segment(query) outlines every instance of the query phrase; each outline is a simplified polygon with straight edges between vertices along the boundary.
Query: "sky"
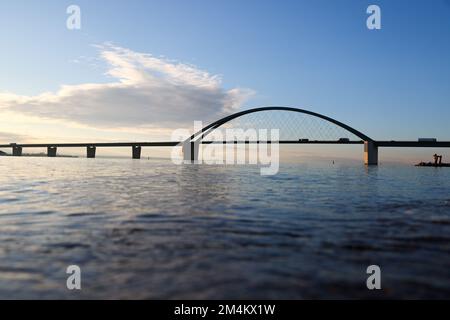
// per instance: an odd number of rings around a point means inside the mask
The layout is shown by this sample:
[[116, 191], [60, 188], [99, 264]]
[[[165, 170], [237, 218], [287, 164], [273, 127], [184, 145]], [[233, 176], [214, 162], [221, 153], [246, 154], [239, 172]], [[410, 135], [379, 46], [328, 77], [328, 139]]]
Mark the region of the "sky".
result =
[[[409, 1], [405, 0], [375, 1], [352, 0], [286, 1], [251, 0], [107, 1], [16, 0], [0, 2], [0, 142], [5, 143], [14, 142], [125, 141], [168, 140], [174, 128], [192, 127], [194, 119], [208, 122], [242, 109], [271, 105], [298, 107], [324, 114], [352, 126], [375, 140], [414, 140], [420, 137], [434, 137], [440, 140], [450, 140], [449, 120], [450, 112], [450, 0]], [[367, 6], [377, 4], [381, 10], [381, 30], [369, 30], [366, 25]], [[68, 30], [66, 8], [77, 4], [81, 10], [81, 30]], [[412, 151], [399, 150], [394, 153], [410, 156]]]

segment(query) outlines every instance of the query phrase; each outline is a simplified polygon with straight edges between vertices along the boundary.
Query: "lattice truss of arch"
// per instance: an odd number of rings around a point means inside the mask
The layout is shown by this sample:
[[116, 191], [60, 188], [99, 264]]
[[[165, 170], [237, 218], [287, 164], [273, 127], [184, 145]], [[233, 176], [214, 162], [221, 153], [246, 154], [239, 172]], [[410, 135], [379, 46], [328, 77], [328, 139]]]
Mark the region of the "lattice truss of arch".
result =
[[349, 131], [323, 119], [306, 114], [287, 111], [271, 110], [248, 114], [230, 121], [217, 128], [204, 138], [204, 141], [218, 140], [221, 135], [226, 138], [226, 128], [236, 128], [245, 130], [250, 129], [279, 129], [279, 140], [297, 141], [303, 139], [325, 141], [335, 141], [343, 138], [347, 138], [352, 141], [359, 141], [361, 139]]

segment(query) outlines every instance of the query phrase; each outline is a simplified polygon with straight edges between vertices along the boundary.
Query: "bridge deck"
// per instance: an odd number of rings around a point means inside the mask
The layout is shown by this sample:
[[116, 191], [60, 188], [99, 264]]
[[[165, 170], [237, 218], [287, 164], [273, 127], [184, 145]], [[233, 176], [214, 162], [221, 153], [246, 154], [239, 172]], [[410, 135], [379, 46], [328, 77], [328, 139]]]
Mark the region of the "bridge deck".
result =
[[430, 141], [381, 141], [377, 141], [375, 142], [378, 147], [428, 147], [437, 148], [446, 147], [450, 147], [450, 141], [434, 141], [436, 142]]
[[[148, 147], [171, 147], [181, 145], [182, 141], [178, 142], [174, 141], [161, 141], [159, 142], [108, 142], [76, 143], [40, 143], [32, 144], [28, 143], [20, 144], [0, 144], [0, 148], [10, 148], [14, 147], [31, 148], [37, 148], [58, 147], [62, 148], [71, 147], [121, 147], [131, 147], [135, 146]], [[437, 148], [446, 147], [450, 147], [450, 141], [425, 141], [421, 142], [415, 141], [375, 141], [375, 145], [379, 147], [432, 147]], [[365, 143], [361, 140], [351, 141], [321, 140], [295, 141], [297, 140], [279, 140], [278, 144], [341, 144], [346, 145], [361, 144]], [[272, 143], [272, 141], [202, 141], [202, 144], [245, 144]]]
[[[32, 144], [28, 143], [20, 144], [21, 143], [13, 144], [0, 144], [0, 148], [10, 148], [14, 147], [31, 148], [36, 148], [59, 147], [63, 148], [68, 147], [88, 147], [92, 146], [95, 147], [131, 147], [135, 146], [148, 147], [170, 147], [180, 145], [184, 142], [160, 141], [162, 142], [105, 142], [99, 143], [95, 142], [89, 143], [40, 143]], [[363, 144], [363, 141], [346, 141], [324, 140], [298, 141], [292, 140], [281, 140], [277, 143], [284, 144]], [[202, 141], [202, 144], [245, 144], [272, 143], [272, 141]]]

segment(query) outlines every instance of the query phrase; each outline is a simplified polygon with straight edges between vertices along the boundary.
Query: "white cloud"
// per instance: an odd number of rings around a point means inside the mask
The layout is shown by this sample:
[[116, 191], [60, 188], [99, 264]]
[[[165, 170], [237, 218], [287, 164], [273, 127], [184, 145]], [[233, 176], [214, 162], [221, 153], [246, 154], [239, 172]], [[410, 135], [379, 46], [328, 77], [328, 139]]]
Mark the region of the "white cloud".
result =
[[25, 135], [24, 135], [8, 132], [4, 132], [0, 131], [0, 142], [1, 144], [5, 144], [11, 142], [19, 141], [28, 139], [31, 138]]
[[191, 65], [175, 62], [109, 44], [98, 46], [101, 59], [108, 64], [107, 75], [113, 78], [112, 82], [103, 84], [89, 83], [74, 85], [64, 85], [55, 93], [47, 92], [34, 96], [24, 96], [7, 93], [0, 93], [0, 106], [3, 110], [41, 118], [64, 120], [71, 123], [76, 123], [95, 128], [111, 129], [133, 127], [173, 127], [191, 125], [193, 120], [211, 121], [223, 116], [239, 108], [253, 93], [250, 89], [235, 88], [225, 91], [220, 77], [199, 69]]

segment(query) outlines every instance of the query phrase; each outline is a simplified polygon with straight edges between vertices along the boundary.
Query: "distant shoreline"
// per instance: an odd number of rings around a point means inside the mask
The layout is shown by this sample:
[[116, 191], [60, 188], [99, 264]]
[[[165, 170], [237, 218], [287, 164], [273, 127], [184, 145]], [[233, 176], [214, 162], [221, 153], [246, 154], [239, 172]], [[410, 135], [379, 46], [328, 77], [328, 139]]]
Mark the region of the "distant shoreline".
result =
[[[24, 157], [48, 157], [47, 153], [25, 153], [20, 156]], [[78, 156], [72, 155], [56, 155], [56, 157], [69, 158], [78, 158]], [[0, 156], [4, 156], [8, 157], [13, 155], [6, 153], [2, 151], [0, 151]]]

